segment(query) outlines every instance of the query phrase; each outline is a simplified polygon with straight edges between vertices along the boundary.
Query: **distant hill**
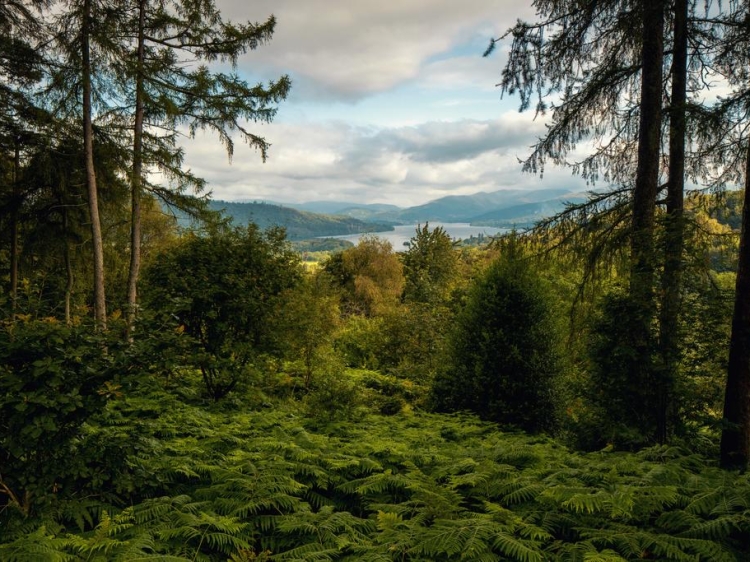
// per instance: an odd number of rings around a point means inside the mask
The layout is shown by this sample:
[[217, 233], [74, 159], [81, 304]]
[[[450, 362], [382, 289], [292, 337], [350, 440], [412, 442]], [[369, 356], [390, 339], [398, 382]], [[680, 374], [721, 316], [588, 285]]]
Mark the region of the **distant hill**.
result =
[[397, 212], [402, 209], [396, 205], [382, 204], [361, 204], [350, 202], [322, 201], [311, 201], [313, 202], [281, 204], [283, 206], [305, 211], [324, 214], [330, 214], [350, 216], [355, 218], [370, 217], [376, 214], [381, 213]]
[[415, 207], [405, 208], [384, 204], [361, 204], [349, 202], [316, 201], [298, 204], [283, 204], [268, 202], [238, 202], [212, 201], [210, 207], [216, 210], [222, 210], [238, 224], [256, 223], [263, 229], [273, 226], [281, 226], [287, 229], [287, 237], [293, 241], [329, 236], [388, 231], [393, 229], [391, 225], [431, 222], [454, 222], [469, 223], [479, 226], [510, 227], [529, 227], [542, 219], [560, 212], [566, 202], [581, 202], [586, 200], [586, 194], [573, 192], [565, 189], [556, 188], [536, 190], [508, 189], [462, 196], [446, 196]]
[[288, 240], [301, 240], [325, 236], [332, 236], [393, 230], [391, 225], [363, 221], [350, 217], [319, 214], [266, 203], [231, 202], [216, 200], [210, 202], [210, 209], [224, 211], [225, 215], [231, 217], [234, 223], [238, 225], [244, 225], [252, 222], [256, 224], [262, 229], [266, 229], [276, 226], [285, 227]]
[[[476, 217], [486, 213], [526, 203], [535, 203], [558, 198], [570, 193], [570, 190], [562, 189], [522, 190], [518, 189], [509, 189], [489, 193], [484, 192], [463, 196], [448, 196], [434, 200], [422, 205], [405, 209], [397, 213], [397, 219], [404, 223], [425, 221], [448, 222], [471, 222]], [[391, 216], [375, 215], [382, 220], [389, 220]]]
[[542, 219], [550, 217], [564, 210], [566, 203], [581, 203], [587, 200], [586, 194], [568, 194], [559, 198], [511, 206], [490, 211], [472, 218], [469, 222], [474, 225], [481, 226], [490, 226], [502, 228], [513, 227], [531, 227]]

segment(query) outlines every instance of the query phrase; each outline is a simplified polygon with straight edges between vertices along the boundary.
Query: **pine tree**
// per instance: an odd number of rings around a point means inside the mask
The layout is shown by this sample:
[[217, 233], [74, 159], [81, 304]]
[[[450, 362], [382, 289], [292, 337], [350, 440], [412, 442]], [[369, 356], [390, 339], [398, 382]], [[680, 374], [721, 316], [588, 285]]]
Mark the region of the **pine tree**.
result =
[[19, 242], [20, 230], [20, 210], [23, 197], [21, 182], [23, 155], [25, 148], [39, 138], [36, 134], [40, 128], [41, 113], [34, 103], [31, 94], [34, 87], [42, 78], [42, 59], [36, 46], [44, 40], [45, 33], [37, 10], [46, 4], [46, 0], [37, 0], [32, 2], [12, 2], [0, 4], [0, 158], [7, 164], [2, 167], [3, 178], [0, 182], [3, 187], [10, 186], [7, 194], [3, 193], [9, 224], [9, 285], [8, 290], [11, 306], [11, 318], [16, 312], [19, 275], [19, 262], [21, 250]]
[[[197, 3], [184, 0], [159, 1], [139, 0], [131, 17], [123, 22], [123, 40], [135, 41], [135, 51], [122, 73], [127, 78], [120, 86], [126, 100], [133, 99], [124, 107], [134, 107], [133, 132], [133, 161], [131, 177], [131, 246], [128, 282], [128, 307], [131, 330], [137, 305], [137, 287], [141, 258], [140, 254], [141, 234], [140, 203], [142, 191], [147, 187], [170, 203], [184, 202], [162, 187], [147, 185], [144, 180], [144, 166], [157, 167], [180, 186], [179, 192], [189, 185], [202, 189], [202, 181], [181, 169], [181, 153], [176, 145], [178, 128], [186, 124], [193, 134], [199, 129], [207, 128], [217, 133], [231, 157], [235, 148], [231, 133], [236, 131], [249, 146], [260, 151], [262, 159], [266, 159], [269, 144], [246, 128], [242, 121], [270, 121], [276, 113], [275, 105], [286, 97], [290, 87], [290, 80], [285, 76], [267, 86], [251, 86], [236, 75], [210, 71], [206, 64], [215, 61], [237, 64], [240, 55], [271, 40], [276, 20], [271, 16], [264, 24], [250, 23], [237, 25], [223, 20], [213, 1]], [[161, 136], [145, 132], [144, 127], [161, 130]], [[185, 65], [185, 59], [197, 64], [192, 70]]]
[[554, 429], [556, 421], [555, 384], [561, 370], [559, 330], [553, 319], [549, 291], [514, 236], [503, 250], [499, 259], [492, 264], [470, 291], [466, 304], [455, 320], [449, 339], [448, 365], [436, 378], [433, 391], [436, 407], [443, 411], [469, 410], [488, 420], [516, 426], [528, 431], [541, 431]]
[[[682, 204], [684, 187], [688, 60], [692, 60], [694, 76], [699, 76], [712, 63], [694, 47], [688, 51], [687, 35], [703, 33], [695, 15], [696, 7], [688, 3], [646, 2], [626, 3], [616, 0], [604, 2], [570, 2], [563, 0], [539, 0], [534, 3], [541, 20], [534, 23], [520, 22], [508, 32], [514, 39], [501, 84], [505, 92], [521, 94], [521, 109], [528, 108], [536, 97], [538, 114], [548, 111], [549, 93], [560, 93], [560, 101], [551, 106], [552, 122], [524, 164], [524, 170], [543, 173], [547, 161], [569, 165], [589, 181], [602, 179], [616, 184], [610, 196], [593, 195], [589, 203], [571, 208], [558, 219], [545, 223], [545, 229], [569, 219], [576, 222], [562, 238], [578, 244], [588, 236], [589, 262], [602, 259], [602, 252], [620, 247], [623, 241], [602, 239], [620, 234], [625, 220], [629, 221], [630, 296], [641, 312], [632, 318], [638, 357], [631, 365], [633, 386], [644, 390], [641, 407], [650, 411], [653, 418], [653, 438], [664, 443], [673, 431], [674, 389], [679, 351], [677, 328], [680, 303], [683, 236]], [[665, 245], [662, 252], [658, 252], [656, 212], [660, 187], [661, 135], [668, 122], [671, 133]], [[656, 280], [664, 262], [660, 315], [661, 328], [659, 342], [653, 337], [651, 327], [657, 316]], [[568, 162], [568, 154], [583, 139], [594, 141], [591, 153], [578, 162]], [[671, 101], [668, 111], [663, 112], [663, 87], [671, 77]], [[665, 69], [664, 42], [670, 42], [671, 70]], [[673, 13], [672, 34], [666, 29], [664, 17]], [[630, 196], [628, 219], [623, 218], [624, 200]], [[663, 351], [659, 363], [652, 356], [658, 344]], [[693, 159], [691, 173], [704, 169]]]

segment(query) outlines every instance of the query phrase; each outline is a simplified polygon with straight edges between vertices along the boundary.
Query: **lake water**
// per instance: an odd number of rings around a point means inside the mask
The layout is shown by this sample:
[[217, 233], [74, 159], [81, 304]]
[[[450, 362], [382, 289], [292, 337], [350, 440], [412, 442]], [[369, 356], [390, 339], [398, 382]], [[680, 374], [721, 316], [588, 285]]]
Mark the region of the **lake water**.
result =
[[[395, 251], [405, 251], [406, 247], [405, 243], [409, 242], [416, 234], [417, 224], [412, 224], [408, 225], [401, 225], [395, 226], [393, 231], [379, 232], [375, 233], [347, 235], [327, 237], [341, 239], [357, 244], [363, 236], [373, 235], [390, 242]], [[438, 227], [442, 227], [451, 238], [455, 240], [460, 239], [467, 239], [473, 236], [477, 237], [481, 235], [486, 236], [492, 236], [507, 232], [507, 229], [481, 226], [473, 226], [467, 223], [450, 223], [430, 222], [429, 227], [431, 230]]]

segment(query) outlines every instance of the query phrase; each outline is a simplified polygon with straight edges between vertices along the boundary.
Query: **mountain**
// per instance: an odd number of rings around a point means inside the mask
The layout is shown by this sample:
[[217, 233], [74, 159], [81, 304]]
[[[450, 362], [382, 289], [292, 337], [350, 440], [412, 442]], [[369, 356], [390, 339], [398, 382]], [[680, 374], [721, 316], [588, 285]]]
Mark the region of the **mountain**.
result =
[[263, 229], [273, 226], [286, 227], [288, 239], [297, 241], [310, 238], [392, 230], [392, 225], [430, 222], [465, 223], [481, 226], [508, 227], [529, 227], [541, 219], [562, 211], [566, 202], [581, 202], [586, 200], [587, 194], [558, 189], [529, 190], [513, 189], [477, 193], [472, 195], [443, 197], [419, 206], [404, 209], [394, 205], [320, 201], [297, 204], [282, 204], [267, 202], [239, 202], [211, 201], [212, 209], [222, 209], [238, 224], [256, 223]]
[[587, 195], [579, 193], [567, 193], [566, 195], [552, 199], [537, 202], [525, 203], [497, 209], [472, 217], [469, 221], [472, 225], [500, 227], [531, 227], [540, 220], [554, 215], [564, 210], [567, 203], [581, 203], [587, 200]]
[[[403, 223], [430, 221], [445, 222], [470, 222], [476, 217], [488, 212], [527, 203], [534, 203], [557, 198], [567, 195], [571, 191], [563, 189], [545, 189], [532, 191], [516, 189], [511, 189], [487, 193], [483, 192], [464, 196], [448, 196], [431, 201], [423, 205], [409, 208], [401, 211], [397, 214], [397, 218]], [[376, 215], [382, 220], [390, 220], [391, 216]]]
[[398, 211], [402, 209], [398, 206], [386, 204], [359, 204], [351, 202], [323, 201], [313, 201], [304, 203], [292, 203], [278, 204], [283, 206], [293, 208], [299, 210], [323, 214], [345, 215], [361, 219], [362, 216], [368, 217], [378, 213], [384, 213]]
[[231, 217], [234, 223], [238, 225], [243, 225], [253, 222], [263, 230], [276, 226], [285, 227], [288, 240], [301, 240], [324, 236], [332, 236], [370, 232], [379, 232], [392, 230], [392, 226], [386, 224], [371, 222], [366, 222], [350, 217], [319, 214], [266, 203], [231, 202], [215, 200], [210, 202], [210, 209], [224, 211], [225, 215]]

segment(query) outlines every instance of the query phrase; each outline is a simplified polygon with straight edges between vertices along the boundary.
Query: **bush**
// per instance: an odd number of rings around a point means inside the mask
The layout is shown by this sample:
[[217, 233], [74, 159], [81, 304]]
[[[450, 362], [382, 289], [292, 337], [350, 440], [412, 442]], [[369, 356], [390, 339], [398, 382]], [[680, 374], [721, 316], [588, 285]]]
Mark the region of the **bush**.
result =
[[437, 375], [433, 389], [436, 409], [449, 411], [470, 410], [485, 419], [516, 426], [529, 431], [551, 430], [556, 422], [555, 384], [561, 369], [559, 329], [553, 319], [549, 292], [516, 242], [511, 245], [474, 285], [469, 294], [465, 308], [458, 314], [450, 337], [448, 366]]
[[105, 460], [98, 458], [102, 444], [91, 443], [97, 453], [88, 455], [85, 426], [88, 420], [102, 411], [110, 399], [120, 395], [120, 379], [128, 377], [126, 351], [113, 337], [94, 333], [91, 326], [69, 327], [53, 321], [17, 322], [0, 330], [0, 513], [4, 502], [27, 515], [38, 505], [48, 503], [56, 497], [72, 495], [93, 478], [97, 478], [99, 487], [108, 475], [95, 475], [95, 466]]
[[156, 321], [179, 331], [192, 340], [186, 351], [185, 361], [200, 370], [208, 395], [215, 400], [221, 399], [251, 374], [253, 361], [262, 353], [275, 351], [279, 347], [276, 314], [284, 293], [297, 284], [301, 275], [298, 257], [293, 253], [284, 239], [283, 231], [270, 231], [262, 235], [254, 224], [244, 229], [215, 231], [206, 236], [189, 235], [175, 248], [160, 256], [144, 274], [144, 299], [146, 307], [158, 313]]
[[652, 385], [647, 381], [635, 379], [636, 374], [642, 370], [636, 368], [641, 356], [637, 351], [637, 343], [634, 339], [632, 326], [640, 320], [640, 308], [634, 304], [629, 295], [623, 292], [612, 292], [603, 299], [597, 316], [593, 323], [589, 345], [590, 368], [587, 394], [591, 409], [582, 417], [579, 432], [579, 446], [586, 448], [599, 448], [607, 444], [614, 444], [622, 448], [638, 447], [647, 443], [655, 433], [656, 415], [651, 415], [655, 410]]
[[314, 380], [310, 392], [304, 397], [304, 402], [308, 415], [314, 419], [326, 421], [345, 420], [352, 419], [362, 403], [362, 394], [356, 381], [346, 373], [343, 367], [332, 359], [325, 370]]

